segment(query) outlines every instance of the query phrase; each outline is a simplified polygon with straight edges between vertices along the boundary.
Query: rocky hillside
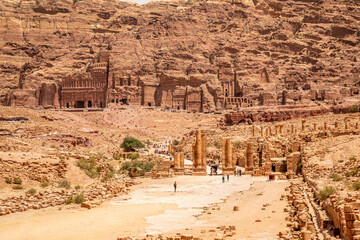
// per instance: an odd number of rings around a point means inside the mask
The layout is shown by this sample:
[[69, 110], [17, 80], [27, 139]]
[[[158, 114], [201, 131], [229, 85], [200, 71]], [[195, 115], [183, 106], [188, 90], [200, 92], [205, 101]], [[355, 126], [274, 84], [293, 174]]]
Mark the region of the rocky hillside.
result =
[[229, 80], [235, 78], [245, 87], [273, 92], [288, 88], [295, 89], [308, 89], [338, 86], [350, 87], [360, 81], [359, 49], [360, 37], [360, 2], [356, 0], [230, 0], [212, 1], [200, 0], [153, 2], [142, 6], [114, 0], [2, 0], [0, 5], [0, 102], [5, 100], [5, 94], [18, 88], [18, 92], [36, 89], [44, 82], [61, 83], [61, 79], [68, 74], [83, 71], [89, 62], [96, 58], [101, 50], [112, 50], [114, 60], [112, 66], [124, 75], [139, 77], [146, 82], [165, 83], [171, 81], [207, 82], [210, 86], [218, 80]]

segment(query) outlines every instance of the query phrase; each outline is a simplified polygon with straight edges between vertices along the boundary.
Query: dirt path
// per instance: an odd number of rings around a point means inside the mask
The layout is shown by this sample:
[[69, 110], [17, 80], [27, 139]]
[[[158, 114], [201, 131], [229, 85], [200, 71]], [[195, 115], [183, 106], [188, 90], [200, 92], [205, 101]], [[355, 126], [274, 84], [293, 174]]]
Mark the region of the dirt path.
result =
[[41, 212], [37, 211], [30, 211], [22, 213], [5, 216], [0, 218], [0, 239], [5, 240], [75, 240], [97, 240], [101, 239], [106, 240], [115, 240], [122, 235], [137, 235], [142, 234], [147, 224], [144, 217], [160, 214], [167, 209], [174, 208], [176, 205], [166, 204], [158, 204], [156, 205], [150, 204], [119, 206], [108, 205], [89, 210], [84, 209], [68, 210], [58, 210], [54, 208], [50, 210], [46, 210]]
[[[64, 207], [61, 211], [57, 208], [46, 209], [37, 211], [33, 210], [22, 213], [11, 214], [0, 218], [0, 239], [13, 240], [66, 240], [70, 239], [85, 240], [99, 239], [108, 240], [114, 240], [120, 236], [142, 236], [146, 233], [163, 233], [170, 234], [178, 232], [188, 233], [208, 239], [213, 233], [200, 234], [201, 230], [213, 229], [221, 225], [235, 225], [237, 229], [237, 236], [248, 237], [252, 239], [262, 239], [258, 236], [272, 237], [285, 228], [284, 214], [282, 210], [286, 206], [286, 201], [280, 201], [280, 197], [283, 192], [287, 182], [266, 182], [264, 178], [253, 178], [249, 176], [231, 177], [229, 182], [221, 183], [221, 176], [203, 177], [179, 176], [175, 178], [154, 180], [146, 178], [141, 185], [136, 185], [130, 195], [115, 199], [91, 210]], [[174, 193], [173, 184], [177, 180], [178, 192]], [[233, 205], [239, 205], [239, 212], [233, 212]], [[265, 203], [271, 204], [263, 209], [262, 209]], [[261, 223], [255, 223], [256, 219], [260, 219]], [[210, 210], [203, 211], [204, 207]]]
[[[283, 210], [286, 206], [287, 202], [286, 199], [281, 200], [281, 195], [285, 193], [285, 187], [289, 185], [287, 181], [275, 182], [255, 182], [252, 186], [250, 190], [235, 193], [225, 200], [225, 202], [221, 204], [217, 204], [206, 209], [204, 209], [204, 213], [198, 218], [199, 221], [203, 221], [211, 223], [211, 227], [193, 228], [183, 231], [190, 234], [197, 235], [207, 239], [214, 235], [209, 230], [223, 225], [236, 227], [236, 235], [232, 239], [240, 239], [263, 240], [278, 239], [277, 234], [281, 231], [285, 230], [286, 226], [285, 219], [287, 215]], [[234, 206], [239, 206], [239, 211], [233, 211]], [[205, 233], [200, 234], [201, 230], [205, 230]]]

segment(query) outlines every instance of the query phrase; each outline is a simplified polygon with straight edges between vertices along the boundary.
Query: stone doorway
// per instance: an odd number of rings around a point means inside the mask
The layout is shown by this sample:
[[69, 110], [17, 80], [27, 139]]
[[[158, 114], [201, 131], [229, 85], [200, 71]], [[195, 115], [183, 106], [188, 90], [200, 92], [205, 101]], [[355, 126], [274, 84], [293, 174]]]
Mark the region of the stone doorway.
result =
[[92, 101], [88, 101], [88, 108], [91, 108], [92, 106]]
[[76, 101], [75, 106], [73, 107], [78, 108], [84, 108], [85, 106], [85, 105], [84, 101]]

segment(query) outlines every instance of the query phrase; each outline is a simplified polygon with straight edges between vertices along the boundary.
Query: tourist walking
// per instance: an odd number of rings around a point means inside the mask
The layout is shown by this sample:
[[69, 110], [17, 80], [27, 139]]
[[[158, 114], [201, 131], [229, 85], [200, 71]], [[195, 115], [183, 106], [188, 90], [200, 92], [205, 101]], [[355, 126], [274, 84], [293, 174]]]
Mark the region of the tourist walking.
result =
[[222, 178], [222, 183], [226, 182], [225, 181], [225, 177], [223, 173]]
[[174, 185], [174, 192], [176, 192], [177, 184], [175, 180]]
[[234, 176], [236, 176], [237, 175], [236, 168], [234, 171]]
[[227, 181], [229, 181], [229, 174], [227, 174]]

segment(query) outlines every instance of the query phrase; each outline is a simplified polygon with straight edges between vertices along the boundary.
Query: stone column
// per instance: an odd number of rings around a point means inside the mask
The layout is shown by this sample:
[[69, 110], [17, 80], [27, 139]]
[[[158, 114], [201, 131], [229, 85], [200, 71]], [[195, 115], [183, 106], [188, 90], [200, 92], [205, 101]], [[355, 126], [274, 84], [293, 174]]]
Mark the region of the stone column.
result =
[[336, 130], [337, 128], [338, 130], [338, 122], [336, 121], [334, 125]]
[[314, 123], [314, 131], [317, 131], [317, 125], [318, 124]]
[[328, 129], [327, 122], [324, 122], [324, 131], [328, 131], [326, 130]]
[[275, 136], [278, 136], [278, 125], [275, 125]]
[[181, 154], [180, 157], [180, 168], [183, 169], [184, 169], [184, 159], [185, 155], [183, 154]]
[[223, 164], [225, 164], [226, 152], [225, 147], [226, 143], [226, 139], [222, 139], [222, 159], [221, 159]]
[[256, 133], [256, 129], [254, 124], [252, 127], [252, 137], [255, 137]]
[[201, 146], [202, 150], [201, 155], [201, 166], [202, 168], [206, 168], [207, 163], [206, 160], [206, 136], [203, 132], [203, 134], [201, 134]]
[[302, 124], [301, 129], [302, 132], [305, 132], [306, 128], [306, 120], [302, 120]]
[[272, 133], [272, 129], [270, 125], [269, 130], [269, 135], [272, 136], [273, 134]]
[[293, 124], [291, 126], [291, 134], [295, 134], [295, 128]]
[[225, 167], [231, 167], [232, 163], [232, 146], [231, 139], [226, 139], [226, 150], [225, 163]]
[[193, 161], [193, 168], [196, 168], [197, 165], [196, 160], [196, 147], [194, 144], [192, 147], [192, 151], [193, 155], [192, 153]]
[[174, 167], [175, 169], [180, 168], [180, 154], [178, 153], [174, 153]]
[[197, 130], [195, 134], [196, 140], [195, 139], [195, 144], [193, 147], [193, 175], [199, 175], [201, 176], [206, 175], [206, 166], [204, 166], [203, 161], [207, 162], [206, 161], [206, 139], [205, 134], [202, 134], [200, 130]]
[[261, 138], [264, 138], [264, 128], [265, 127], [261, 126]]
[[198, 130], [196, 131], [196, 135], [195, 152], [195, 158], [196, 166], [194, 167], [198, 167], [201, 166], [202, 160], [202, 155], [201, 157], [202, 153], [202, 135], [200, 130]]
[[248, 143], [247, 145], [246, 152], [246, 170], [252, 171], [254, 166], [253, 151], [253, 145], [252, 143]]

